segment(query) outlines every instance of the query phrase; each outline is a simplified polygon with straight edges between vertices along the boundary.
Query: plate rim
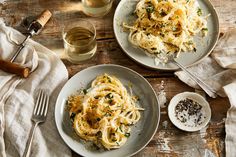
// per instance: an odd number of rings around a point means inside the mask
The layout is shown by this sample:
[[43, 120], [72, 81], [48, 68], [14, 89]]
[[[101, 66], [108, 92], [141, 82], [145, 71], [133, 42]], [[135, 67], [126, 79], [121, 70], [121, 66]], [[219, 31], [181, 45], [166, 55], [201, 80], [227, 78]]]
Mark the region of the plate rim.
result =
[[[139, 64], [145, 67], [153, 70], [170, 71], [176, 71], [181, 69], [179, 67], [173, 68], [164, 68], [154, 67], [150, 65], [147, 65], [143, 63], [142, 62], [137, 60], [131, 55], [127, 52], [126, 52], [122, 46], [122, 45], [119, 41], [117, 35], [117, 29], [115, 29], [117, 24], [116, 22], [116, 18], [115, 18], [118, 13], [117, 13], [121, 6], [121, 3], [125, 3], [123, 2], [128, 0], [120, 0], [120, 1], [115, 10], [114, 16], [113, 19], [113, 29], [115, 37], [116, 40], [119, 45], [119, 46], [126, 55], [134, 61]], [[216, 10], [216, 9], [212, 3], [211, 0], [200, 0], [201, 1], [206, 1], [206, 3], [209, 3], [212, 10], [213, 11], [216, 18], [217, 28], [216, 33], [217, 31], [215, 42], [207, 53], [205, 54], [198, 60], [193, 63], [184, 66], [187, 68], [190, 67], [199, 63], [208, 56], [210, 55], [210, 54], [214, 49], [215, 48], [220, 36], [220, 29], [219, 16]], [[131, 45], [132, 47], [132, 44]]]
[[[212, 115], [211, 113], [211, 109], [209, 103], [204, 97], [197, 93], [193, 92], [183, 92], [176, 94], [170, 101], [168, 107], [168, 116], [173, 125], [177, 127], [178, 129], [189, 132], [195, 132], [200, 130], [206, 127], [208, 124], [210, 120]], [[173, 103], [173, 99], [180, 96], [184, 98], [185, 98], [189, 95], [193, 95], [194, 97], [198, 97], [198, 98], [203, 100], [205, 104], [203, 105], [206, 106], [208, 110], [209, 108], [209, 114], [211, 115], [208, 115], [206, 120], [204, 124], [200, 127], [194, 127], [194, 129], [187, 129], [190, 127], [184, 128], [177, 124], [175, 124], [177, 123], [173, 120], [177, 118], [174, 118], [174, 115], [170, 114], [171, 110], [170, 112], [171, 108], [170, 110], [171, 107], [176, 107], [172, 105], [178, 105]]]
[[142, 80], [146, 82], [148, 86], [150, 86], [151, 91], [152, 91], [155, 96], [155, 99], [157, 103], [157, 114], [158, 112], [157, 119], [158, 117], [157, 122], [155, 126], [155, 128], [150, 138], [151, 139], [148, 139], [146, 143], [136, 151], [132, 152], [133, 153], [128, 154], [128, 156], [132, 156], [136, 154], [142, 150], [148, 145], [155, 135], [158, 129], [160, 122], [160, 117], [161, 115], [160, 110], [160, 106], [158, 102], [158, 98], [156, 93], [154, 89], [151, 84], [147, 81], [147, 79], [142, 76], [142, 75], [135, 71], [127, 67], [115, 64], [99, 64], [101, 65], [96, 65], [88, 67], [78, 72], [73, 76], [64, 84], [59, 93], [57, 97], [54, 112], [54, 116], [57, 130], [60, 136], [67, 146], [76, 153], [83, 156], [84, 154], [79, 153], [79, 152], [72, 147], [66, 139], [66, 137], [62, 136], [62, 132], [61, 128], [58, 127], [61, 126], [57, 123], [61, 123], [60, 122], [57, 117], [57, 112], [60, 111], [61, 104], [60, 106], [58, 101], [60, 95], [62, 91], [68, 82], [72, 79], [76, 77], [78, 77], [79, 73], [95, 68], [102, 67], [114, 67], [121, 68], [125, 70], [129, 71], [133, 73], [139, 77], [143, 79]]

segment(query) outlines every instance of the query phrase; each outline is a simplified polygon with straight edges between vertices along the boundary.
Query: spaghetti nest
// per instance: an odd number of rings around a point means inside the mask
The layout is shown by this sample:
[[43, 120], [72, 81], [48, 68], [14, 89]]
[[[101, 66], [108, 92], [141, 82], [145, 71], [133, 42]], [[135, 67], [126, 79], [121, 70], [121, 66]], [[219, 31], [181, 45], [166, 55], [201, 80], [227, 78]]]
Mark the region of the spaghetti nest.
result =
[[137, 123], [140, 118], [140, 110], [144, 110], [136, 106], [137, 97], [128, 94], [127, 90], [117, 78], [113, 76], [109, 76], [108, 74], [104, 74], [97, 77], [92, 83], [91, 88], [82, 91], [77, 95], [69, 96], [68, 103], [70, 111], [70, 116], [73, 121], [73, 127], [77, 134], [82, 138], [88, 141], [92, 141], [94, 143], [99, 146], [103, 145], [107, 149], [118, 148], [124, 145], [130, 135], [131, 125]]
[[123, 27], [128, 28], [130, 32], [129, 36], [129, 40], [132, 44], [145, 50], [146, 54], [153, 57], [157, 57], [160, 59], [165, 55], [171, 53], [177, 53], [177, 57], [181, 51], [189, 51], [196, 50], [194, 40], [193, 42], [193, 37], [201, 31], [204, 37], [208, 32], [207, 25], [207, 16], [203, 17], [201, 8], [196, 0], [140, 0], [137, 5], [134, 13], [137, 15], [137, 18], [133, 24], [134, 25], [129, 25], [123, 22]]

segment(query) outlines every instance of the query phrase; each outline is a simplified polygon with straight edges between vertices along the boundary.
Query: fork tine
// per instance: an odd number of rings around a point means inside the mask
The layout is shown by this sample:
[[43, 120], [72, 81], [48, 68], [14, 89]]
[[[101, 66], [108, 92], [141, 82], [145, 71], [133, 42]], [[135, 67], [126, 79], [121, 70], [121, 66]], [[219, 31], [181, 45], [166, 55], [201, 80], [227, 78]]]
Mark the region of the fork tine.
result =
[[43, 92], [42, 90], [40, 97], [39, 98], [39, 102], [37, 110], [36, 115], [39, 115], [41, 110], [42, 110], [43, 100], [44, 94], [43, 96]]
[[43, 106], [42, 106], [40, 111], [40, 115], [43, 115], [45, 110], [45, 108], [47, 104], [46, 103], [47, 95], [45, 91], [43, 91], [43, 95], [42, 102]]
[[45, 102], [46, 106], [44, 112], [44, 114], [42, 115], [46, 116], [49, 104], [49, 96], [50, 95], [46, 94], [46, 104]]
[[42, 104], [40, 110], [39, 115], [43, 115], [44, 110], [45, 106], [46, 98], [45, 91], [43, 91], [42, 98], [42, 103], [41, 101]]
[[40, 101], [41, 101], [42, 90], [39, 90], [36, 103], [35, 105], [33, 114], [37, 114], [36, 113], [38, 110]]
[[41, 115], [47, 116], [46, 115], [48, 107], [49, 97], [47, 92], [45, 90], [43, 93], [44, 98], [43, 96], [43, 106], [41, 111]]

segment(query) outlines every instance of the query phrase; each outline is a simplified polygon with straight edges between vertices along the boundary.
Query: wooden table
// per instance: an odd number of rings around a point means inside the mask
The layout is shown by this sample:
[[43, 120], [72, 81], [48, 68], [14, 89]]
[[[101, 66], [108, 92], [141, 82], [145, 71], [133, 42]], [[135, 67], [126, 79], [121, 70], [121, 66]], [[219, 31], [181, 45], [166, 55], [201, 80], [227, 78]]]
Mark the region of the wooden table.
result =
[[[21, 21], [26, 17], [38, 15], [42, 10], [47, 9], [51, 10], [53, 12], [53, 16], [40, 35], [34, 37], [34, 40], [44, 45], [59, 54], [63, 51], [63, 45], [61, 37], [61, 25], [65, 19], [84, 18], [88, 19], [96, 26], [97, 32], [98, 49], [96, 55], [89, 61], [85, 63], [77, 65], [73, 64], [62, 58], [68, 70], [70, 77], [84, 68], [99, 64], [109, 63], [123, 65], [136, 71], [145, 77], [151, 84], [157, 93], [158, 90], [158, 86], [162, 80], [165, 82], [165, 88], [168, 101], [175, 95], [181, 92], [195, 90], [180, 81], [174, 76], [173, 72], [156, 71], [145, 68], [133, 61], [124, 54], [118, 44], [114, 36], [112, 25], [112, 22], [114, 11], [119, 1], [115, 1], [112, 11], [106, 16], [102, 18], [94, 18], [85, 16], [81, 11], [80, 1], [74, 0], [69, 0], [65, 1], [61, 0], [21, 0], [23, 1], [10, 0], [0, 5], [0, 16], [4, 18], [7, 24], [19, 30], [24, 31], [21, 26]], [[228, 98], [218, 98], [214, 99], [207, 97], [212, 109], [212, 117], [208, 126], [201, 131], [190, 133], [185, 132], [178, 129], [171, 123], [168, 117], [166, 107], [161, 109], [161, 118], [159, 128], [151, 142], [139, 153], [135, 156], [157, 156], [161, 157], [188, 156], [197, 157], [214, 154], [216, 157], [225, 156], [225, 130], [224, 121], [229, 104]], [[236, 26], [236, 1], [232, 0], [212, 0], [212, 2], [219, 14], [221, 32]], [[73, 157], [79, 156], [73, 152]]]

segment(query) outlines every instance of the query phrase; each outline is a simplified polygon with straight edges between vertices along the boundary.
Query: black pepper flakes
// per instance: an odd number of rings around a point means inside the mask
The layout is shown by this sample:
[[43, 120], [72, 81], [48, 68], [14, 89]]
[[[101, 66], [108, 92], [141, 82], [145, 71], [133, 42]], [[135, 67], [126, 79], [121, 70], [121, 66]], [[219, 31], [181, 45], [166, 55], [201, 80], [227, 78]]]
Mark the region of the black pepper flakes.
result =
[[187, 98], [186, 99], [179, 101], [175, 108], [175, 114], [178, 120], [182, 122], [183, 123], [187, 123], [185, 122], [190, 121], [191, 117], [193, 122], [194, 122], [194, 126], [200, 125], [202, 123], [202, 119], [205, 119], [205, 117], [202, 113], [202, 106], [197, 102], [191, 99]]

